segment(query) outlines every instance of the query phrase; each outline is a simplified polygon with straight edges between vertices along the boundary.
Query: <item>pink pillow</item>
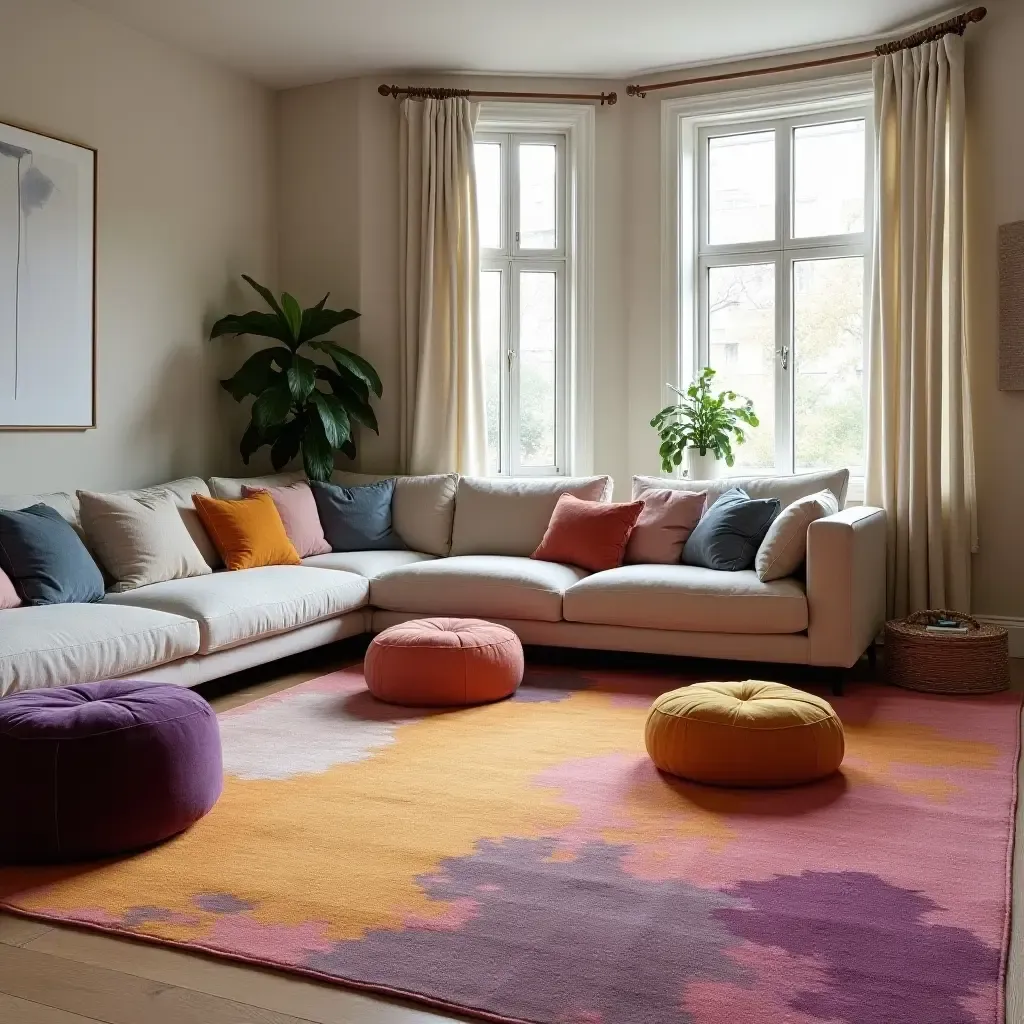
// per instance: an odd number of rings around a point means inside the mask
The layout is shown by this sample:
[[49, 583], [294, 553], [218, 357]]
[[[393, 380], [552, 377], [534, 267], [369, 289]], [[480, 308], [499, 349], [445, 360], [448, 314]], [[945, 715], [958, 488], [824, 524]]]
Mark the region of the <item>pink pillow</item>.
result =
[[333, 550], [325, 537], [314, 497], [308, 483], [302, 481], [280, 487], [256, 488], [243, 485], [243, 497], [249, 497], [262, 492], [269, 493], [279, 513], [287, 535], [300, 557], [329, 553]]
[[9, 577], [0, 569], [0, 610], [19, 607], [22, 602]]
[[625, 563], [672, 564], [680, 562], [684, 545], [703, 513], [708, 492], [690, 492], [665, 489], [655, 489], [642, 491], [643, 509], [630, 536], [625, 555]]
[[621, 566], [630, 534], [644, 506], [643, 501], [616, 503], [583, 500], [565, 492], [559, 498], [542, 541], [531, 557], [535, 559], [570, 564], [596, 572]]

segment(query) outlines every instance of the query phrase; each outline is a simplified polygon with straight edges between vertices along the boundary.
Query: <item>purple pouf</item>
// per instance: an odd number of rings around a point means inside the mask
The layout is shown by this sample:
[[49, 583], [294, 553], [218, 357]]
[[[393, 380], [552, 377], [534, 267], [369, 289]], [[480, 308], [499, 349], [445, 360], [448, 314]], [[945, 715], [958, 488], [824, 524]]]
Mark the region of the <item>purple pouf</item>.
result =
[[24, 692], [0, 701], [0, 861], [11, 863], [79, 861], [131, 851], [167, 839], [192, 825], [212, 808], [221, 793], [223, 777], [219, 729], [214, 711], [200, 695], [178, 686], [119, 680]]

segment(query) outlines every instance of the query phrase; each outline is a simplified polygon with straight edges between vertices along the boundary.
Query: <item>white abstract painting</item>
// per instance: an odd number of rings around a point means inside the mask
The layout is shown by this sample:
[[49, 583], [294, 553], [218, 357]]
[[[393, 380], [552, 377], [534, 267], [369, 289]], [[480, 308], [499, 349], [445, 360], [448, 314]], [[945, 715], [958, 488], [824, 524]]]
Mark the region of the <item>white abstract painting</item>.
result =
[[94, 426], [94, 263], [95, 151], [11, 126], [0, 124], [0, 428], [55, 428], [80, 429]]

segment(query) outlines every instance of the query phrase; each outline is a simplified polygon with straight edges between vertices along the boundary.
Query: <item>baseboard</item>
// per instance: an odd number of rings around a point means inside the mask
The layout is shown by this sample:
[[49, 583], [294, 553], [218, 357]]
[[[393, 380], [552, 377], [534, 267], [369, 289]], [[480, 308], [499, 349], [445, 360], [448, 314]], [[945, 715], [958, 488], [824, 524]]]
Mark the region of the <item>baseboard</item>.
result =
[[986, 624], [1000, 626], [1008, 630], [1009, 638], [1009, 655], [1015, 658], [1024, 657], [1024, 618], [1004, 616], [978, 614], [973, 617]]

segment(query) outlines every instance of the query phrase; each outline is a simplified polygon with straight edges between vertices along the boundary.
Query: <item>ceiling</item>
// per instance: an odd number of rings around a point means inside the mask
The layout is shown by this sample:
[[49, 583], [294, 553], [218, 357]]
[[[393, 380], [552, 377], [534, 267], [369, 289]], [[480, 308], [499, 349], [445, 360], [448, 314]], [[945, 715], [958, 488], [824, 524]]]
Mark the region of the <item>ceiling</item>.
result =
[[586, 76], [620, 81], [642, 70], [672, 67], [877, 36], [923, 20], [936, 11], [936, 0], [79, 0], [85, 5], [277, 88], [379, 72], [404, 70]]

